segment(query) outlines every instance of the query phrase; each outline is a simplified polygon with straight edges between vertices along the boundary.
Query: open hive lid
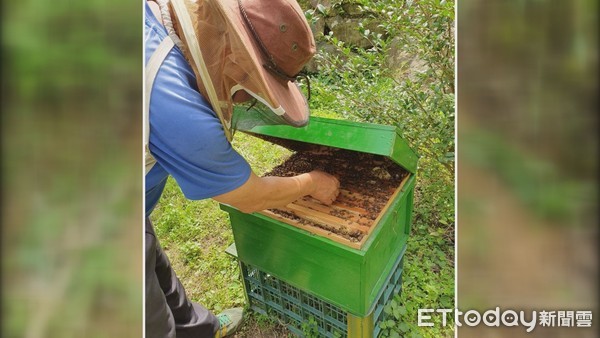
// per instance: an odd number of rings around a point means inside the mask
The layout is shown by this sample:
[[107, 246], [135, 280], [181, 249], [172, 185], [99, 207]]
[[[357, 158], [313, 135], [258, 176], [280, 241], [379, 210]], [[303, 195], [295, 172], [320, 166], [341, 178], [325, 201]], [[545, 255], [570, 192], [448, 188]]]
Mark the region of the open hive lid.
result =
[[258, 126], [244, 132], [296, 151], [291, 157], [267, 174], [273, 176], [291, 176], [317, 169], [325, 171], [337, 176], [340, 181], [340, 194], [335, 202], [329, 207], [308, 196], [302, 198], [281, 208], [265, 210], [260, 213], [269, 217], [356, 249], [360, 249], [401, 192], [403, 187], [416, 170], [417, 164], [417, 157], [394, 127], [313, 117], [308, 125], [302, 128], [296, 128], [280, 125]]
[[[385, 125], [362, 123], [315, 117], [310, 117], [309, 124], [301, 128], [297, 128], [285, 125], [267, 125], [257, 126], [249, 130], [239, 129], [250, 134], [268, 136], [280, 139], [297, 141], [311, 144], [320, 145], [379, 155], [389, 158], [410, 173], [416, 173], [418, 156], [409, 146], [400, 134], [398, 128]], [[286, 144], [282, 144], [287, 147], [294, 148]]]

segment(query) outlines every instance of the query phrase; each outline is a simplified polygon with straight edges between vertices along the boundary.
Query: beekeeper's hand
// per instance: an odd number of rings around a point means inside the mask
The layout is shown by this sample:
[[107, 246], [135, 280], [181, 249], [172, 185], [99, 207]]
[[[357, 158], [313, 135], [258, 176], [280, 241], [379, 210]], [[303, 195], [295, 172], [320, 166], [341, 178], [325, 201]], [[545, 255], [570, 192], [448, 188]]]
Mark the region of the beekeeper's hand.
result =
[[309, 195], [327, 205], [331, 205], [335, 200], [339, 194], [339, 188], [340, 184], [338, 179], [334, 176], [318, 170], [316, 170], [309, 173], [310, 176], [313, 181], [314, 191]]
[[284, 207], [302, 197], [309, 195], [325, 204], [329, 205], [335, 200], [339, 193], [339, 181], [333, 176], [321, 171], [314, 171], [291, 177], [259, 177], [252, 173], [246, 182], [241, 186], [231, 191], [218, 196], [212, 197], [217, 201], [234, 206], [243, 212], [247, 213], [274, 208]]

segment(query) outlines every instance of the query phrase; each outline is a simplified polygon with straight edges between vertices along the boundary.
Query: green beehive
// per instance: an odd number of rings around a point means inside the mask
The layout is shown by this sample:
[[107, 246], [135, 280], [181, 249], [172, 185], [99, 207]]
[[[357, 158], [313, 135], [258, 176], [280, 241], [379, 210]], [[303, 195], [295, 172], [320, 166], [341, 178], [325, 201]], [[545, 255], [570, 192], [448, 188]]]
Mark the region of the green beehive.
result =
[[[309, 124], [302, 128], [283, 126], [262, 126], [246, 131], [284, 145], [288, 142], [323, 146], [370, 154], [389, 159], [405, 170], [406, 174], [378, 217], [360, 241], [345, 242], [321, 229], [313, 231], [308, 227], [299, 226], [268, 213], [245, 214], [230, 206], [221, 205], [222, 209], [229, 213], [238, 257], [242, 265], [243, 273], [249, 274], [248, 269], [254, 269], [254, 277], [245, 276], [245, 284], [252, 282], [259, 272], [263, 274], [256, 281], [261, 283], [273, 279], [277, 281], [277, 287], [266, 285], [265, 289], [274, 290], [281, 294], [281, 285], [304, 292], [328, 306], [345, 311], [348, 315], [344, 328], [349, 332], [373, 330], [373, 312], [378, 302], [389, 297], [400, 282], [401, 264], [410, 228], [417, 157], [394, 127], [312, 117]], [[347, 333], [351, 336], [362, 337], [366, 335]], [[361, 319], [371, 318], [370, 323]]]

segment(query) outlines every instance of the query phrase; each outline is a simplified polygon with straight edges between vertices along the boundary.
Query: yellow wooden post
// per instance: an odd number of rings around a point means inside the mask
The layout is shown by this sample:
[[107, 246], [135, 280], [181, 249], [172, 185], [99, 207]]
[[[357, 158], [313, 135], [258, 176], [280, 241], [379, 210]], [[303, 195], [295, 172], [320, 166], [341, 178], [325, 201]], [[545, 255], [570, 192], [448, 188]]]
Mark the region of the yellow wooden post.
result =
[[373, 313], [365, 317], [357, 317], [350, 314], [347, 315], [348, 338], [373, 338], [374, 325], [373, 320]]

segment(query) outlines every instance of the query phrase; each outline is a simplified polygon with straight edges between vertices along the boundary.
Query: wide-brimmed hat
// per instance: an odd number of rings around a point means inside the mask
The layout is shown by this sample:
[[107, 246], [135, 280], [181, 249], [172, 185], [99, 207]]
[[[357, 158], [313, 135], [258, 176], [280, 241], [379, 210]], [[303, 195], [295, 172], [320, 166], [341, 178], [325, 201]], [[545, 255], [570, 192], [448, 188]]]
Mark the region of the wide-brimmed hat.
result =
[[[203, 57], [210, 75], [211, 81], [216, 90], [225, 120], [230, 124], [233, 112], [233, 96], [238, 97], [248, 95], [254, 97], [285, 123], [298, 127], [305, 125], [308, 121], [309, 111], [307, 102], [296, 81], [299, 74], [306, 63], [312, 58], [316, 51], [314, 38], [308, 23], [298, 3], [294, 0], [185, 0], [185, 4], [190, 14]], [[198, 85], [202, 93], [206, 94], [205, 85], [198, 76]]]

